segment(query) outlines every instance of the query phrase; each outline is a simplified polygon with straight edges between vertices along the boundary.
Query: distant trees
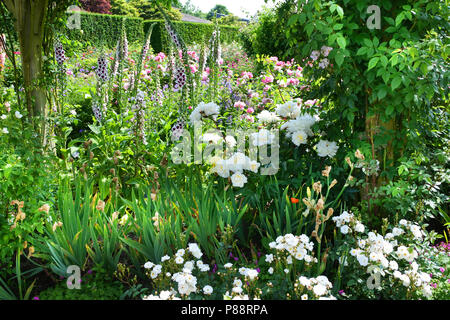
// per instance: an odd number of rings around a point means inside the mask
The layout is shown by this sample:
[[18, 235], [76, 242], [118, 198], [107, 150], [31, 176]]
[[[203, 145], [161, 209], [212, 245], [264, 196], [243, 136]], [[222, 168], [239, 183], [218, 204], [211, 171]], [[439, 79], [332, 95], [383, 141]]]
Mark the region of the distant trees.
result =
[[[162, 15], [157, 8], [155, 3], [153, 1], [143, 0], [132, 0], [128, 2], [132, 6], [137, 9], [140, 17], [146, 20], [153, 19], [163, 19]], [[171, 8], [166, 10], [166, 12], [170, 18], [170, 19], [175, 20], [181, 20], [182, 15], [179, 11], [173, 8]]]
[[226, 6], [218, 4], [214, 7], [208, 12], [206, 17], [208, 20], [212, 20], [216, 13], [219, 14], [227, 15], [230, 13]]
[[139, 16], [139, 12], [134, 6], [130, 5], [128, 1], [124, 0], [110, 0], [111, 8], [110, 10], [111, 14], [120, 15], [125, 15], [138, 17]]

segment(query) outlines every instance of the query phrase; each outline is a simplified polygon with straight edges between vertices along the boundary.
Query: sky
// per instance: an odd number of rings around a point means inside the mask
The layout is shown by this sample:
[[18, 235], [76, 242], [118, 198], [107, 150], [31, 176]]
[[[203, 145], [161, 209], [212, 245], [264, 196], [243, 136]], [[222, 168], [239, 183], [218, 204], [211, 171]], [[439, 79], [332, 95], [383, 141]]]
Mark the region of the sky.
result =
[[[191, 3], [196, 7], [200, 8], [202, 12], [208, 13], [216, 4], [221, 4], [227, 7], [230, 12], [239, 17], [243, 18], [247, 18], [247, 12], [252, 16], [264, 5], [270, 7], [274, 6], [273, 0], [269, 0], [267, 5], [264, 0], [191, 0]], [[187, 1], [184, 0], [180, 0], [183, 4]]]

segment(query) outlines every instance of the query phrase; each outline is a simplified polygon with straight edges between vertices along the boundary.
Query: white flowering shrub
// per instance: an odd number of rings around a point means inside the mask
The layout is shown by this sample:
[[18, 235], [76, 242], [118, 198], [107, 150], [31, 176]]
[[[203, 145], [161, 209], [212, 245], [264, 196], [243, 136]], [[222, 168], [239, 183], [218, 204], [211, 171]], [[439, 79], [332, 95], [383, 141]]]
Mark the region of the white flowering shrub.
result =
[[389, 228], [385, 225], [383, 234], [366, 230], [367, 228], [351, 212], [345, 211], [341, 215], [332, 218], [338, 230], [337, 245], [336, 253], [339, 261], [340, 268], [339, 272], [342, 278], [343, 295], [358, 297], [396, 299], [423, 299], [432, 297], [431, 279], [428, 270], [429, 261], [426, 256], [431, 249], [425, 232], [419, 225], [403, 219], [394, 227]]
[[[275, 172], [279, 169], [273, 163], [261, 163], [254, 153], [253, 157], [246, 156], [253, 151], [243, 149], [246, 144], [238, 144], [236, 140], [239, 136], [248, 134], [248, 142], [250, 147], [258, 148], [265, 147], [273, 152], [274, 148], [279, 148], [279, 138], [280, 132], [289, 142], [291, 148], [295, 148], [301, 145], [309, 145], [310, 151], [315, 149], [318, 156], [323, 158], [327, 157], [331, 158], [335, 156], [338, 149], [337, 143], [317, 138], [311, 127], [321, 119], [316, 115], [310, 115], [311, 111], [317, 113], [317, 109], [311, 108], [318, 102], [309, 100], [295, 99], [276, 106], [275, 111], [263, 110], [259, 113], [250, 107], [245, 112], [246, 104], [240, 101], [236, 102], [232, 111], [224, 110], [214, 102], [205, 103], [201, 102], [194, 108], [189, 117], [191, 127], [199, 126], [204, 132], [197, 132], [194, 128], [194, 134], [201, 133], [200, 142], [205, 143], [205, 148], [214, 148], [214, 156], [204, 159], [203, 164], [210, 165], [210, 173], [215, 174], [223, 178], [229, 179], [233, 187], [242, 188], [249, 181], [247, 175], [251, 172], [255, 174], [262, 174], [261, 169], [268, 166], [274, 166]], [[228, 134], [227, 127], [217, 130], [226, 118], [221, 111], [238, 115], [245, 111], [241, 116], [239, 121], [232, 126], [236, 136]], [[175, 141], [180, 144], [171, 152], [175, 163], [180, 163], [179, 154], [182, 148], [179, 140], [183, 135], [190, 135], [188, 130], [181, 133], [177, 126]], [[190, 159], [184, 159], [186, 163]], [[314, 144], [315, 139], [318, 143]], [[214, 131], [210, 130], [215, 127]]]
[[333, 286], [326, 276], [322, 275], [310, 277], [304, 276], [316, 273], [318, 260], [313, 254], [314, 242], [306, 235], [295, 236], [291, 233], [279, 237], [268, 245], [274, 252], [260, 257], [262, 260], [253, 267], [249, 267], [229, 262], [223, 265], [212, 268], [201, 260], [203, 254], [196, 243], [190, 243], [187, 249], [179, 249], [173, 257], [167, 255], [162, 258], [160, 265], [149, 261], [144, 264], [147, 275], [152, 283], [152, 294], [142, 297], [148, 300], [206, 299], [244, 300], [255, 299], [336, 299], [331, 293]]

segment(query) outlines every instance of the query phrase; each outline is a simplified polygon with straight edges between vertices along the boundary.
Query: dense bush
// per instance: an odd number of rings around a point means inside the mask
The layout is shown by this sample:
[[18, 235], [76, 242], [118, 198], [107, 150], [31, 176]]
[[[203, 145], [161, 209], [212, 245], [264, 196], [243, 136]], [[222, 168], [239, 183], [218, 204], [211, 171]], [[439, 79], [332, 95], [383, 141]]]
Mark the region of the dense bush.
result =
[[[173, 23], [185, 42], [188, 45], [201, 42], [209, 39], [214, 29], [214, 24], [208, 24], [174, 21]], [[158, 52], [166, 50], [169, 44], [169, 39], [165, 30], [164, 20], [148, 20], [144, 22], [144, 31], [146, 32], [152, 23], [156, 22], [158, 24], [154, 27], [151, 40], [151, 44], [155, 52]], [[220, 30], [221, 42], [229, 43], [235, 40], [238, 41], [239, 28], [230, 26], [220, 26]]]
[[84, 42], [88, 42], [93, 45], [98, 46], [103, 45], [112, 48], [116, 46], [118, 38], [120, 37], [122, 23], [124, 23], [127, 35], [128, 42], [142, 41], [144, 35], [143, 30], [143, 20], [139, 18], [115, 15], [109, 15], [90, 13], [81, 13], [81, 31], [77, 29], [68, 29], [64, 30], [70, 40], [76, 40]]

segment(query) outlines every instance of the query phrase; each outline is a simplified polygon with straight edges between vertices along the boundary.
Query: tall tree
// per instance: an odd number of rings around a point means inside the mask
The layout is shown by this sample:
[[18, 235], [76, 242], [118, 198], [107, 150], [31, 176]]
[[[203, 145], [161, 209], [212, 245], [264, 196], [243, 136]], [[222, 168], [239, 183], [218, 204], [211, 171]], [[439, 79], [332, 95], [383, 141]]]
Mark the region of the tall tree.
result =
[[34, 117], [40, 117], [41, 121], [36, 128], [43, 138], [45, 134], [46, 93], [41, 81], [43, 77], [43, 55], [44, 51], [48, 53], [51, 47], [52, 37], [52, 23], [58, 19], [60, 14], [65, 12], [69, 5], [76, 2], [72, 0], [53, 1], [45, 0], [1, 0], [1, 2], [6, 8], [14, 21], [14, 28], [16, 32], [20, 48], [22, 63], [22, 72], [27, 112], [30, 120]]
[[209, 11], [206, 17], [208, 20], [212, 20], [215, 15], [216, 14], [220, 14], [227, 15], [230, 13], [226, 6], [218, 4]]
[[135, 16], [135, 17], [139, 16], [139, 11], [125, 0], [110, 0], [111, 7], [110, 12], [113, 14], [118, 15], [122, 15]]

